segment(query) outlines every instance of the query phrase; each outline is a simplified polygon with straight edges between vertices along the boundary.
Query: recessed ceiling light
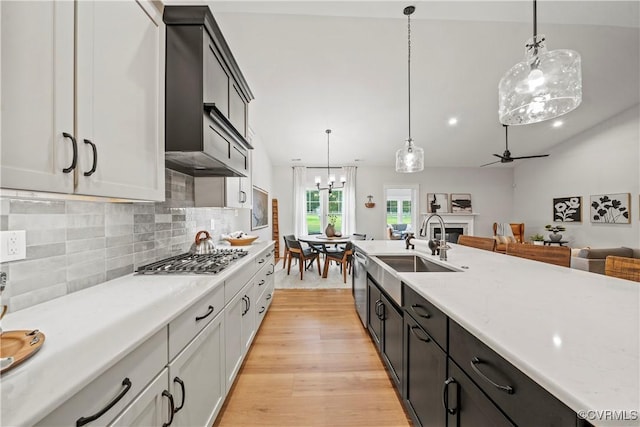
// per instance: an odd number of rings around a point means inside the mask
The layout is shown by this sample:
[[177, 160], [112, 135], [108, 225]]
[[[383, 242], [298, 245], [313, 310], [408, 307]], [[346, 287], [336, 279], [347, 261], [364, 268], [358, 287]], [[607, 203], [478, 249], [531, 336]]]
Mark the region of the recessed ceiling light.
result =
[[297, 162], [303, 160], [300, 158], [294, 158], [290, 160], [293, 162]]
[[456, 125], [458, 123], [458, 119], [455, 117], [453, 117], [449, 119], [448, 122], [449, 125], [452, 126]]
[[557, 120], [553, 122], [553, 127], [556, 128], [561, 127], [563, 125], [563, 121], [561, 120]]
[[363, 161], [363, 159], [357, 158], [353, 160], [355, 161], [353, 162], [359, 162]]

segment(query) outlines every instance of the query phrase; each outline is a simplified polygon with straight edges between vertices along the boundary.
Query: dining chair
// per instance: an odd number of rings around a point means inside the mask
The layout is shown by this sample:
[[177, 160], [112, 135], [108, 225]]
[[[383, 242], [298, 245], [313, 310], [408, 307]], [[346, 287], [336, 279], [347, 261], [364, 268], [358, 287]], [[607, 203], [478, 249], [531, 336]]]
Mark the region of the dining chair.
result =
[[352, 240], [366, 240], [366, 234], [354, 233], [352, 235]]
[[346, 283], [347, 272], [353, 251], [353, 246], [352, 242], [347, 242], [343, 251], [337, 251], [327, 252], [325, 255], [324, 267], [322, 275], [323, 279], [327, 277], [329, 265], [332, 260], [340, 264], [341, 270], [343, 277], [344, 283]]
[[290, 258], [289, 241], [294, 240], [296, 240], [295, 235], [284, 235], [283, 237], [285, 248], [284, 247], [283, 266], [283, 270], [287, 264], [287, 260]]
[[519, 243], [508, 243], [506, 249], [506, 254], [514, 256], [566, 267], [570, 267], [571, 251], [569, 247], [559, 246], [542, 246]]
[[292, 258], [296, 258], [298, 261], [300, 273], [300, 279], [303, 280], [303, 272], [309, 268], [313, 263], [314, 259], [317, 263], [318, 271], [319, 276], [321, 273], [319, 254], [317, 251], [312, 248], [303, 248], [299, 240], [295, 239], [288, 241], [289, 247], [289, 257], [287, 274], [290, 274], [291, 262]]
[[457, 244], [472, 247], [489, 251], [495, 251], [496, 247], [496, 241], [494, 238], [486, 237], [480, 237], [465, 235], [460, 235], [458, 238]]
[[615, 256], [607, 256], [605, 262], [605, 275], [633, 281], [640, 282], [640, 259]]

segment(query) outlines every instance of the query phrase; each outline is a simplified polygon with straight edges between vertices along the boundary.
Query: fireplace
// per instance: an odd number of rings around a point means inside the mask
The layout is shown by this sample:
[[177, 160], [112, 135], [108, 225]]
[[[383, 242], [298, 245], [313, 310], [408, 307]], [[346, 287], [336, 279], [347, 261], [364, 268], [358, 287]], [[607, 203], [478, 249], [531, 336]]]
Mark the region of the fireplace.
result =
[[[450, 243], [457, 243], [459, 236], [465, 234], [465, 227], [454, 227], [456, 226], [450, 227], [445, 224], [445, 240]], [[431, 239], [437, 240], [441, 240], [441, 232], [440, 227], [433, 227]]]
[[[475, 214], [461, 214], [446, 213], [440, 214], [445, 225], [445, 241], [452, 243], [457, 243], [457, 240], [460, 235], [474, 235], [474, 224]], [[429, 223], [428, 233], [427, 235], [429, 239], [439, 240], [441, 232], [439, 222], [434, 218], [432, 218]], [[422, 214], [426, 216], [430, 214]]]

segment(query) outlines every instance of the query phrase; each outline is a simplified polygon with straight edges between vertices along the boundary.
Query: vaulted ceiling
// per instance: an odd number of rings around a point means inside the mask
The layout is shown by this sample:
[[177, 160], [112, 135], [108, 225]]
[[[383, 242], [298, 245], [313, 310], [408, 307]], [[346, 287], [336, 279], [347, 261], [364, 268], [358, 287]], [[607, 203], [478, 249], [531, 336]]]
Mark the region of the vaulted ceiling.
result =
[[[498, 120], [498, 83], [505, 71], [524, 58], [524, 45], [532, 33], [532, 1], [488, 2], [439, 1], [419, 2], [380, 1], [326, 2], [215, 1], [208, 3], [256, 97], [250, 106], [250, 123], [275, 165], [327, 165], [326, 128], [331, 128], [331, 165], [394, 165], [394, 154], [408, 136], [407, 63], [407, 22], [402, 9], [411, 3], [417, 7], [412, 19], [411, 100], [412, 137], [425, 151], [425, 166], [475, 167], [496, 159], [491, 154], [504, 151], [504, 132]], [[578, 51], [582, 55], [583, 102], [577, 109], [561, 118], [564, 124], [555, 129], [550, 122], [510, 127], [509, 142], [513, 156], [539, 154], [640, 102], [640, 11], [639, 2], [583, 1], [538, 1], [538, 32], [546, 35], [549, 49], [564, 48]], [[459, 120], [456, 126], [447, 124], [452, 116]]]

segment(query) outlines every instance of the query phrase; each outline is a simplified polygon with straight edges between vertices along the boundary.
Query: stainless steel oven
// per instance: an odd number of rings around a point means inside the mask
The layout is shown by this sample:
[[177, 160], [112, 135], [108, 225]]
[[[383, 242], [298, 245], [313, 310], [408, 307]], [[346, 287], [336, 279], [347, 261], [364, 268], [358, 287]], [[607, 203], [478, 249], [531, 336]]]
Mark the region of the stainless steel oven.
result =
[[353, 255], [353, 259], [352, 284], [356, 310], [365, 328], [367, 328], [367, 268], [370, 261], [367, 256], [356, 247]]

